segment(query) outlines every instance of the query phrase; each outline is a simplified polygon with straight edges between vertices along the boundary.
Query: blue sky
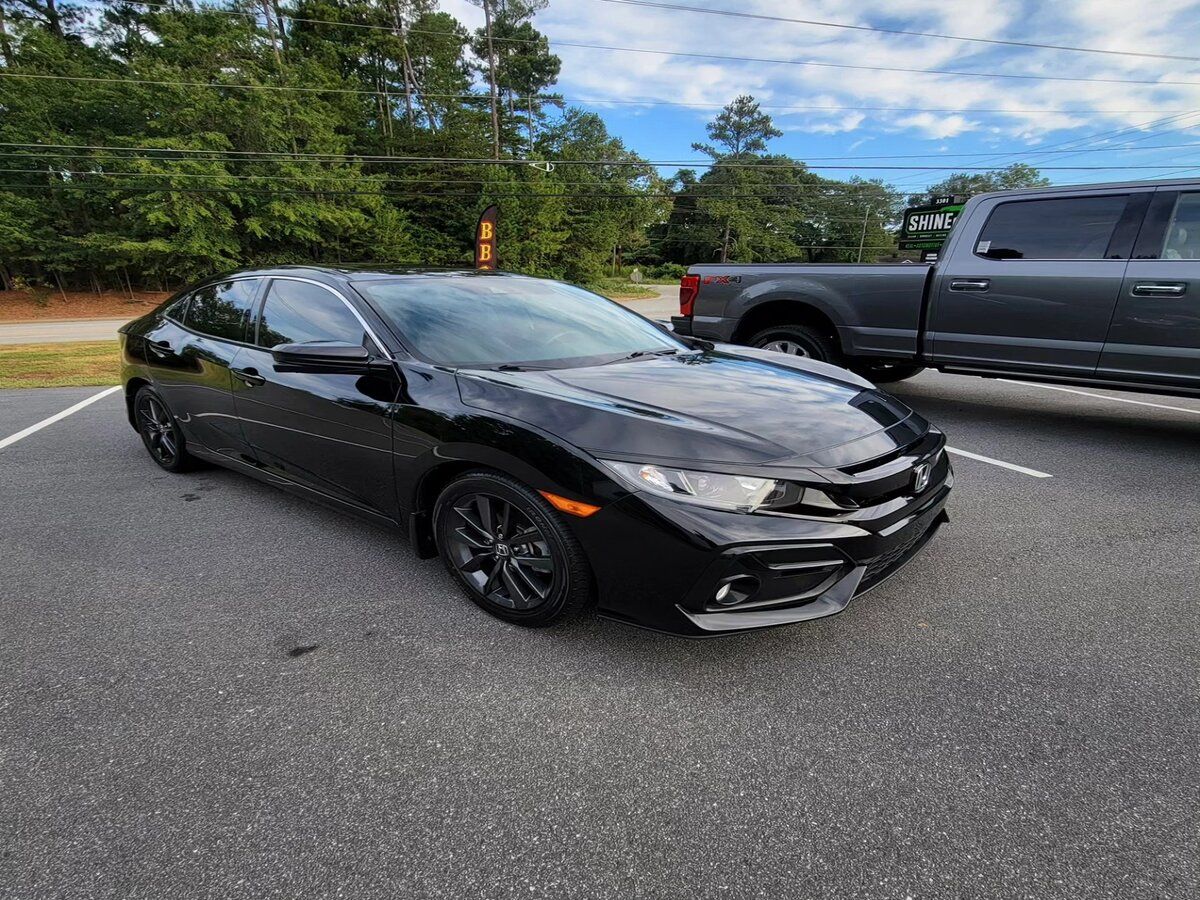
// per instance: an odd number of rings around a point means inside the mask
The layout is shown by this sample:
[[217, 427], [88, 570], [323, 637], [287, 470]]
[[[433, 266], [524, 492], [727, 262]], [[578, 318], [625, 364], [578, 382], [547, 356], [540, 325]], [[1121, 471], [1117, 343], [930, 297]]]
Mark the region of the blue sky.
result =
[[[564, 63], [557, 89], [569, 100], [584, 100], [630, 148], [651, 159], [696, 160], [691, 142], [705, 140], [704, 125], [733, 96], [747, 92], [759, 99], [785, 133], [770, 149], [821, 165], [815, 158], [911, 155], [910, 159], [825, 160], [823, 164], [861, 166], [858, 170], [818, 170], [831, 177], [881, 177], [911, 192], [937, 181], [954, 168], [1007, 165], [1018, 160], [1042, 165], [1056, 184], [1200, 173], [1200, 62], [1010, 47], [637, 7], [605, 0], [553, 0], [535, 21]], [[873, 0], [845, 3], [811, 0], [664, 0], [687, 5], [814, 20], [996, 39], [1200, 57], [1200, 3], [1159, 0], [1140, 17], [1128, 0], [1057, 0], [1053, 3]], [[939, 75], [675, 57], [564, 46], [563, 41], [733, 56], [916, 69], [949, 69], [978, 72], [1151, 82], [1138, 84]], [[472, 27], [482, 23], [481, 11], [464, 0], [443, 0], [441, 7]], [[866, 167], [871, 164], [951, 167], [932, 171], [888, 171]], [[1051, 170], [1055, 166], [1105, 166], [1097, 171]], [[668, 101], [672, 103], [604, 103], [605, 99]], [[821, 111], [770, 108], [819, 105]], [[865, 109], [855, 107], [900, 107], [933, 110]], [[1073, 150], [1070, 154], [1038, 152], [1052, 148]]]

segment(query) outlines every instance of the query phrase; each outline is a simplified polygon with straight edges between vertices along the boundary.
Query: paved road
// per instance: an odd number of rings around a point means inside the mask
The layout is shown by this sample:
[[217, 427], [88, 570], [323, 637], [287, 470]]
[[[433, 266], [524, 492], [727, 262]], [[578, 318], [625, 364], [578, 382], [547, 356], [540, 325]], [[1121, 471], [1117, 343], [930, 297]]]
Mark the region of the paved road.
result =
[[31, 344], [79, 341], [96, 341], [116, 338], [118, 328], [133, 317], [110, 319], [74, 319], [0, 323], [0, 344]]
[[[117, 329], [133, 317], [109, 319], [83, 319], [0, 322], [0, 345], [70, 342], [115, 339]], [[651, 318], [666, 320], [678, 311], [678, 287], [673, 285], [647, 285], [647, 289], [655, 292], [658, 296], [654, 298], [620, 301], [626, 305]]]
[[[0, 450], [0, 896], [19, 898], [503, 897], [1190, 898], [1200, 893], [1200, 605], [1200, 402], [1141, 396], [1177, 411], [979, 379], [924, 375], [898, 392], [946, 428], [955, 446], [1053, 474], [1045, 480], [962, 458], [950, 525], [914, 564], [839, 616], [799, 627], [696, 643], [587, 618], [557, 629], [530, 632], [492, 620], [460, 596], [436, 561], [416, 561], [401, 538], [218, 469], [174, 477], [154, 467], [123, 420], [115, 394]], [[0, 391], [0, 438], [19, 431], [96, 390]]]

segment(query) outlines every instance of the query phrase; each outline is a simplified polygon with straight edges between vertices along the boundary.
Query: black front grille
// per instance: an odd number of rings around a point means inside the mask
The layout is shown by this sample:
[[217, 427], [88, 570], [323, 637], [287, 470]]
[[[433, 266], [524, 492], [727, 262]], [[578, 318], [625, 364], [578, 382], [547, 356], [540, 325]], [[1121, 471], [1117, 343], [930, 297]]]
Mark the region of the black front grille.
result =
[[928, 520], [913, 528], [904, 540], [887, 552], [868, 563], [859, 587], [860, 591], [869, 588], [883, 579], [906, 561], [916, 550], [932, 526], [939, 520], [935, 517]]

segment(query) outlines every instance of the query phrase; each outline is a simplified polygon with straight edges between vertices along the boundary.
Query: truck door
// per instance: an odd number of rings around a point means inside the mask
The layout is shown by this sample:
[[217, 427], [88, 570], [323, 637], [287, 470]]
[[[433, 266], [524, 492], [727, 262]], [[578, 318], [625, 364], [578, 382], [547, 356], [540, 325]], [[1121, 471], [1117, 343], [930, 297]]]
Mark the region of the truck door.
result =
[[1164, 188], [1156, 191], [1124, 278], [1117, 305], [1098, 368], [1098, 375], [1143, 382], [1161, 382], [1177, 387], [1200, 388], [1200, 191], [1180, 191]]
[[978, 236], [964, 240], [944, 261], [930, 322], [933, 355], [938, 362], [987, 369], [1033, 369], [1079, 375], [1096, 369], [1124, 275], [1130, 251], [1151, 193], [1128, 190], [1072, 196], [1005, 200], [1002, 196], [981, 203], [968, 221], [958, 224]]

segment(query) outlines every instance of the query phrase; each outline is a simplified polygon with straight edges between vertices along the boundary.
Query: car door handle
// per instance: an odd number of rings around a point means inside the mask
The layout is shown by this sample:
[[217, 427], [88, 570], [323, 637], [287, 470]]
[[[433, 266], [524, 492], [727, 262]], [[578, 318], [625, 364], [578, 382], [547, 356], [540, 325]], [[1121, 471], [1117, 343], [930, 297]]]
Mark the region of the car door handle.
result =
[[231, 371], [238, 379], [242, 381], [248, 386], [257, 386], [265, 384], [266, 380], [255, 368], [249, 368], [241, 369], [235, 368]]
[[986, 279], [968, 280], [959, 280], [957, 279], [950, 282], [950, 288], [952, 291], [971, 292], [980, 292], [987, 291], [990, 285], [990, 280]]
[[1186, 283], [1135, 283], [1132, 288], [1131, 294], [1141, 296], [1180, 296], [1186, 293]]
[[172, 346], [169, 341], [163, 339], [161, 340], [149, 340], [148, 343], [151, 350], [160, 354], [169, 354], [173, 352]]

